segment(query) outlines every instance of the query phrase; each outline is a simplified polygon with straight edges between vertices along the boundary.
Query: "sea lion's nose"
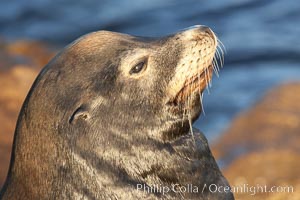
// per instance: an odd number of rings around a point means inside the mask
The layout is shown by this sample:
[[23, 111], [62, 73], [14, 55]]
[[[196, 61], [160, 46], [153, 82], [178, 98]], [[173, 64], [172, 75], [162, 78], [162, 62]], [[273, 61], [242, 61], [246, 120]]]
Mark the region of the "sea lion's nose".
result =
[[198, 27], [195, 29], [199, 29], [197, 30], [203, 33], [211, 34], [212, 36], [213, 32], [208, 26], [206, 26], [203, 25]]
[[185, 30], [183, 31], [194, 30], [202, 32], [211, 32], [211, 30], [208, 26], [202, 25], [193, 25], [195, 26], [191, 26], [182, 30]]
[[196, 33], [196, 34], [200, 32], [201, 33], [206, 33], [210, 35], [214, 34], [213, 33], [213, 32], [208, 26], [202, 25], [194, 25], [196, 26], [191, 26], [182, 30], [185, 32], [189, 32]]
[[193, 39], [199, 37], [199, 33], [200, 35], [204, 34], [207, 34], [212, 37], [215, 38], [215, 34], [214, 33], [208, 26], [202, 25], [195, 25], [190, 27], [189, 27], [185, 29], [184, 28], [182, 32], [181, 33], [187, 37], [189, 39]]

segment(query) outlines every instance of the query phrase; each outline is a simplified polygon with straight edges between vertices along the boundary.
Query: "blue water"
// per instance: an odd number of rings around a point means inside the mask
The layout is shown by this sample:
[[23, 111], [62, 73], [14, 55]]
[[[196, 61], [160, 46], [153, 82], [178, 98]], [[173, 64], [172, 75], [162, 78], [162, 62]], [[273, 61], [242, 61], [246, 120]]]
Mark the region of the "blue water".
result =
[[196, 122], [195, 126], [204, 131], [211, 142], [228, 127], [233, 118], [239, 113], [245, 110], [258, 101], [267, 90], [280, 83], [295, 80], [300, 81], [300, 2], [296, 0], [189, 0], [182, 1], [168, 0], [125, 0], [121, 1], [105, 0], [88, 0], [84, 1], [64, 0], [57, 1], [51, 0], [0, 0], [0, 35], [9, 40], [24, 38], [31, 38], [46, 41], [61, 47], [83, 34], [93, 31], [102, 29], [146, 36], [161, 36], [195, 24], [202, 24], [210, 26], [217, 34], [226, 46], [227, 51], [224, 68], [221, 72], [220, 78], [214, 77], [213, 86], [210, 90], [210, 95], [205, 94], [204, 99], [206, 115]]

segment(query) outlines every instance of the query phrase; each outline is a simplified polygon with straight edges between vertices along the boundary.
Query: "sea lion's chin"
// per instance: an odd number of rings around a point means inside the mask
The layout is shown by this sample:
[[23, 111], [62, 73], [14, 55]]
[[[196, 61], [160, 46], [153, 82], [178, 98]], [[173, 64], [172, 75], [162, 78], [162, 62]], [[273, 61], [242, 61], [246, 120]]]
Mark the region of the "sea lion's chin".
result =
[[[172, 146], [179, 146], [183, 147], [185, 146], [190, 147], [194, 147], [197, 142], [201, 136], [203, 137], [201, 132], [200, 131], [200, 130], [193, 128], [193, 134], [189, 131], [182, 135], [174, 139], [171, 143]], [[189, 151], [195, 150], [196, 149], [190, 148]]]

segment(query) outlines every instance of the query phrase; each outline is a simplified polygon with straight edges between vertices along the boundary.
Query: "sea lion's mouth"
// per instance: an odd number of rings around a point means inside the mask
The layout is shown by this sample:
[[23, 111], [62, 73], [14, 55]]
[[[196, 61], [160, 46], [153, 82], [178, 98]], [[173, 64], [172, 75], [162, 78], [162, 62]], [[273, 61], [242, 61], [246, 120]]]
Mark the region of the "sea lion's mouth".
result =
[[213, 73], [213, 66], [212, 64], [207, 67], [188, 77], [184, 83], [182, 88], [179, 91], [175, 97], [172, 101], [172, 103], [177, 105], [180, 104], [184, 103], [188, 98], [190, 96], [194, 94], [192, 93], [200, 94], [203, 92], [208, 85], [211, 80]]

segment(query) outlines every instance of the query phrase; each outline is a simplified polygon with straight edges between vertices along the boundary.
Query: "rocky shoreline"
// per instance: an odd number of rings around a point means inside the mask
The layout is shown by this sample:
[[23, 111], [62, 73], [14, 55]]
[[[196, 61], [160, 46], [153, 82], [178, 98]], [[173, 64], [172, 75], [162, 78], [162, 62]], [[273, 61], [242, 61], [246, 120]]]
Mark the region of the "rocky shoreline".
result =
[[[256, 185], [279, 186], [293, 186], [293, 192], [258, 192], [253, 196], [250, 191], [246, 192], [235, 193], [236, 199], [299, 199], [300, 195], [299, 191], [300, 187], [300, 176], [297, 170], [300, 166], [300, 83], [294, 82], [276, 87], [265, 95], [258, 103], [247, 111], [238, 115], [229, 128], [212, 147], [213, 154], [220, 162], [225, 164], [223, 171], [226, 176], [233, 187], [240, 185], [245, 185], [252, 186]], [[6, 176], [9, 163], [14, 130], [19, 111], [26, 95], [30, 87], [41, 68], [52, 58], [56, 51], [51, 49], [45, 44], [33, 41], [18, 41], [11, 43], [6, 43], [0, 39], [0, 119], [1, 123], [0, 132], [0, 188]]]

